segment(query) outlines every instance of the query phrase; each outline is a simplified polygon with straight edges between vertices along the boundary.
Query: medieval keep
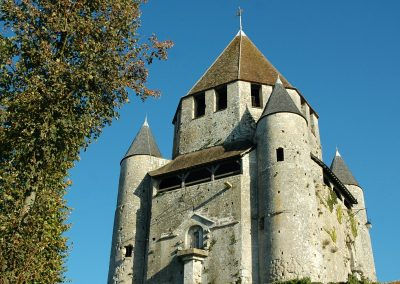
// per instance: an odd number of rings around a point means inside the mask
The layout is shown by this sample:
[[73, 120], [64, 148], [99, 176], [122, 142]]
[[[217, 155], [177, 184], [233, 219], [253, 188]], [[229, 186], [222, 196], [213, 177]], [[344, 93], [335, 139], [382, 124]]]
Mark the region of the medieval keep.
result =
[[304, 97], [263, 55], [241, 29], [211, 66], [186, 95], [181, 98], [173, 119], [174, 135], [172, 160], [163, 159], [146, 119], [122, 160], [111, 252], [108, 283], [265, 283], [310, 277], [312, 281], [324, 283], [346, 281], [349, 274], [375, 281], [376, 277], [369, 231], [371, 224], [367, 219], [363, 190], [337, 151], [330, 167], [323, 163], [317, 113]]

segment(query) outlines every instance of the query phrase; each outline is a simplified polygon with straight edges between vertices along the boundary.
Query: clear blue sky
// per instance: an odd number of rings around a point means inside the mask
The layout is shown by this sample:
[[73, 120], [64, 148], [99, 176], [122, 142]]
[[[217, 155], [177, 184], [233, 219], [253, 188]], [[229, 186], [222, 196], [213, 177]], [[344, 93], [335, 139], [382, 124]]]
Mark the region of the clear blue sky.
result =
[[81, 160], [71, 172], [73, 184], [67, 196], [68, 204], [74, 209], [70, 219], [73, 228], [67, 234], [73, 244], [67, 266], [67, 277], [74, 283], [106, 283], [119, 173], [119, 163], [147, 114], [150, 125], [164, 156], [171, 157], [173, 128], [171, 123], [179, 98], [185, 94], [231, 40], [238, 30], [238, 19], [235, 14], [239, 4], [244, 10], [243, 23], [245, 32], [262, 52], [307, 99], [320, 116], [320, 128], [325, 163], [330, 164], [336, 145], [349, 166], [364, 189], [369, 216], [373, 224], [371, 233], [378, 279], [382, 281], [400, 279], [399, 257], [400, 253], [400, 192], [398, 179], [400, 135], [399, 119], [400, 101], [400, 1], [355, 0], [351, 1], [291, 0], [205, 0], [199, 1], [151, 0], [143, 8], [141, 35], [148, 36], [154, 32], [162, 39], [172, 39], [176, 45], [170, 52], [168, 62], [156, 62], [151, 69], [150, 87], [162, 90], [162, 98], [150, 99], [143, 103], [132, 96], [131, 102], [121, 110], [121, 117], [105, 130], [99, 140], [91, 145], [81, 156]]

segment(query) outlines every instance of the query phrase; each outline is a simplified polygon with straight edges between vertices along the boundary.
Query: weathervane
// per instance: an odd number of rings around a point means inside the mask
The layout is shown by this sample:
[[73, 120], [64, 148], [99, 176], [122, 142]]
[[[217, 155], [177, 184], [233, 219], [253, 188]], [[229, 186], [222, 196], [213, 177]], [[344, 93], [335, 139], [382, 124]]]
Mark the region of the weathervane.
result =
[[239, 7], [238, 9], [237, 16], [239, 16], [240, 31], [242, 31], [242, 17], [243, 9], [242, 9]]

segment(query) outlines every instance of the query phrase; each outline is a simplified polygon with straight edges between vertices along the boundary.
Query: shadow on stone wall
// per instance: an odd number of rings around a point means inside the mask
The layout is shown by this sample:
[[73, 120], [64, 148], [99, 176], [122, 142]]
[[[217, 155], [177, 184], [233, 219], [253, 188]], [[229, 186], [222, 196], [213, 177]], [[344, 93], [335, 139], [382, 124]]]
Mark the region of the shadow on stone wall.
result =
[[247, 107], [241, 118], [238, 124], [231, 132], [228, 136], [223, 143], [223, 147], [227, 150], [233, 150], [240, 149], [244, 147], [253, 145], [253, 140], [256, 128], [256, 124], [255, 121]]
[[133, 266], [133, 283], [143, 283], [144, 278], [146, 274], [147, 262], [148, 244], [147, 242], [149, 233], [150, 213], [150, 198], [151, 192], [149, 192], [150, 188], [150, 176], [146, 175], [145, 177], [133, 193], [135, 195], [140, 198], [140, 205], [136, 213], [136, 225], [135, 232], [136, 230], [135, 238], [133, 241], [134, 245]]
[[146, 283], [151, 284], [169, 283], [174, 284], [183, 284], [183, 263], [175, 256], [167, 266], [166, 266], [146, 281]]

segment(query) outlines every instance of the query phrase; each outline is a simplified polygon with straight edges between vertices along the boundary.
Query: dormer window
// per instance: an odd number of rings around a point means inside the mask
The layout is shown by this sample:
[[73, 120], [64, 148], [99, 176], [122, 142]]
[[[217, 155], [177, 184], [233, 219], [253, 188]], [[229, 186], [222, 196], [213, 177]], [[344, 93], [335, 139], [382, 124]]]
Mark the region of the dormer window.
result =
[[216, 111], [223, 110], [227, 108], [227, 88], [226, 84], [215, 89], [216, 99]]
[[206, 104], [205, 103], [205, 93], [203, 92], [194, 96], [194, 118], [197, 118], [203, 116], [205, 113]]
[[262, 107], [261, 94], [260, 89], [261, 91], [261, 86], [257, 84], [251, 84], [251, 99], [252, 107], [256, 107], [260, 108]]

